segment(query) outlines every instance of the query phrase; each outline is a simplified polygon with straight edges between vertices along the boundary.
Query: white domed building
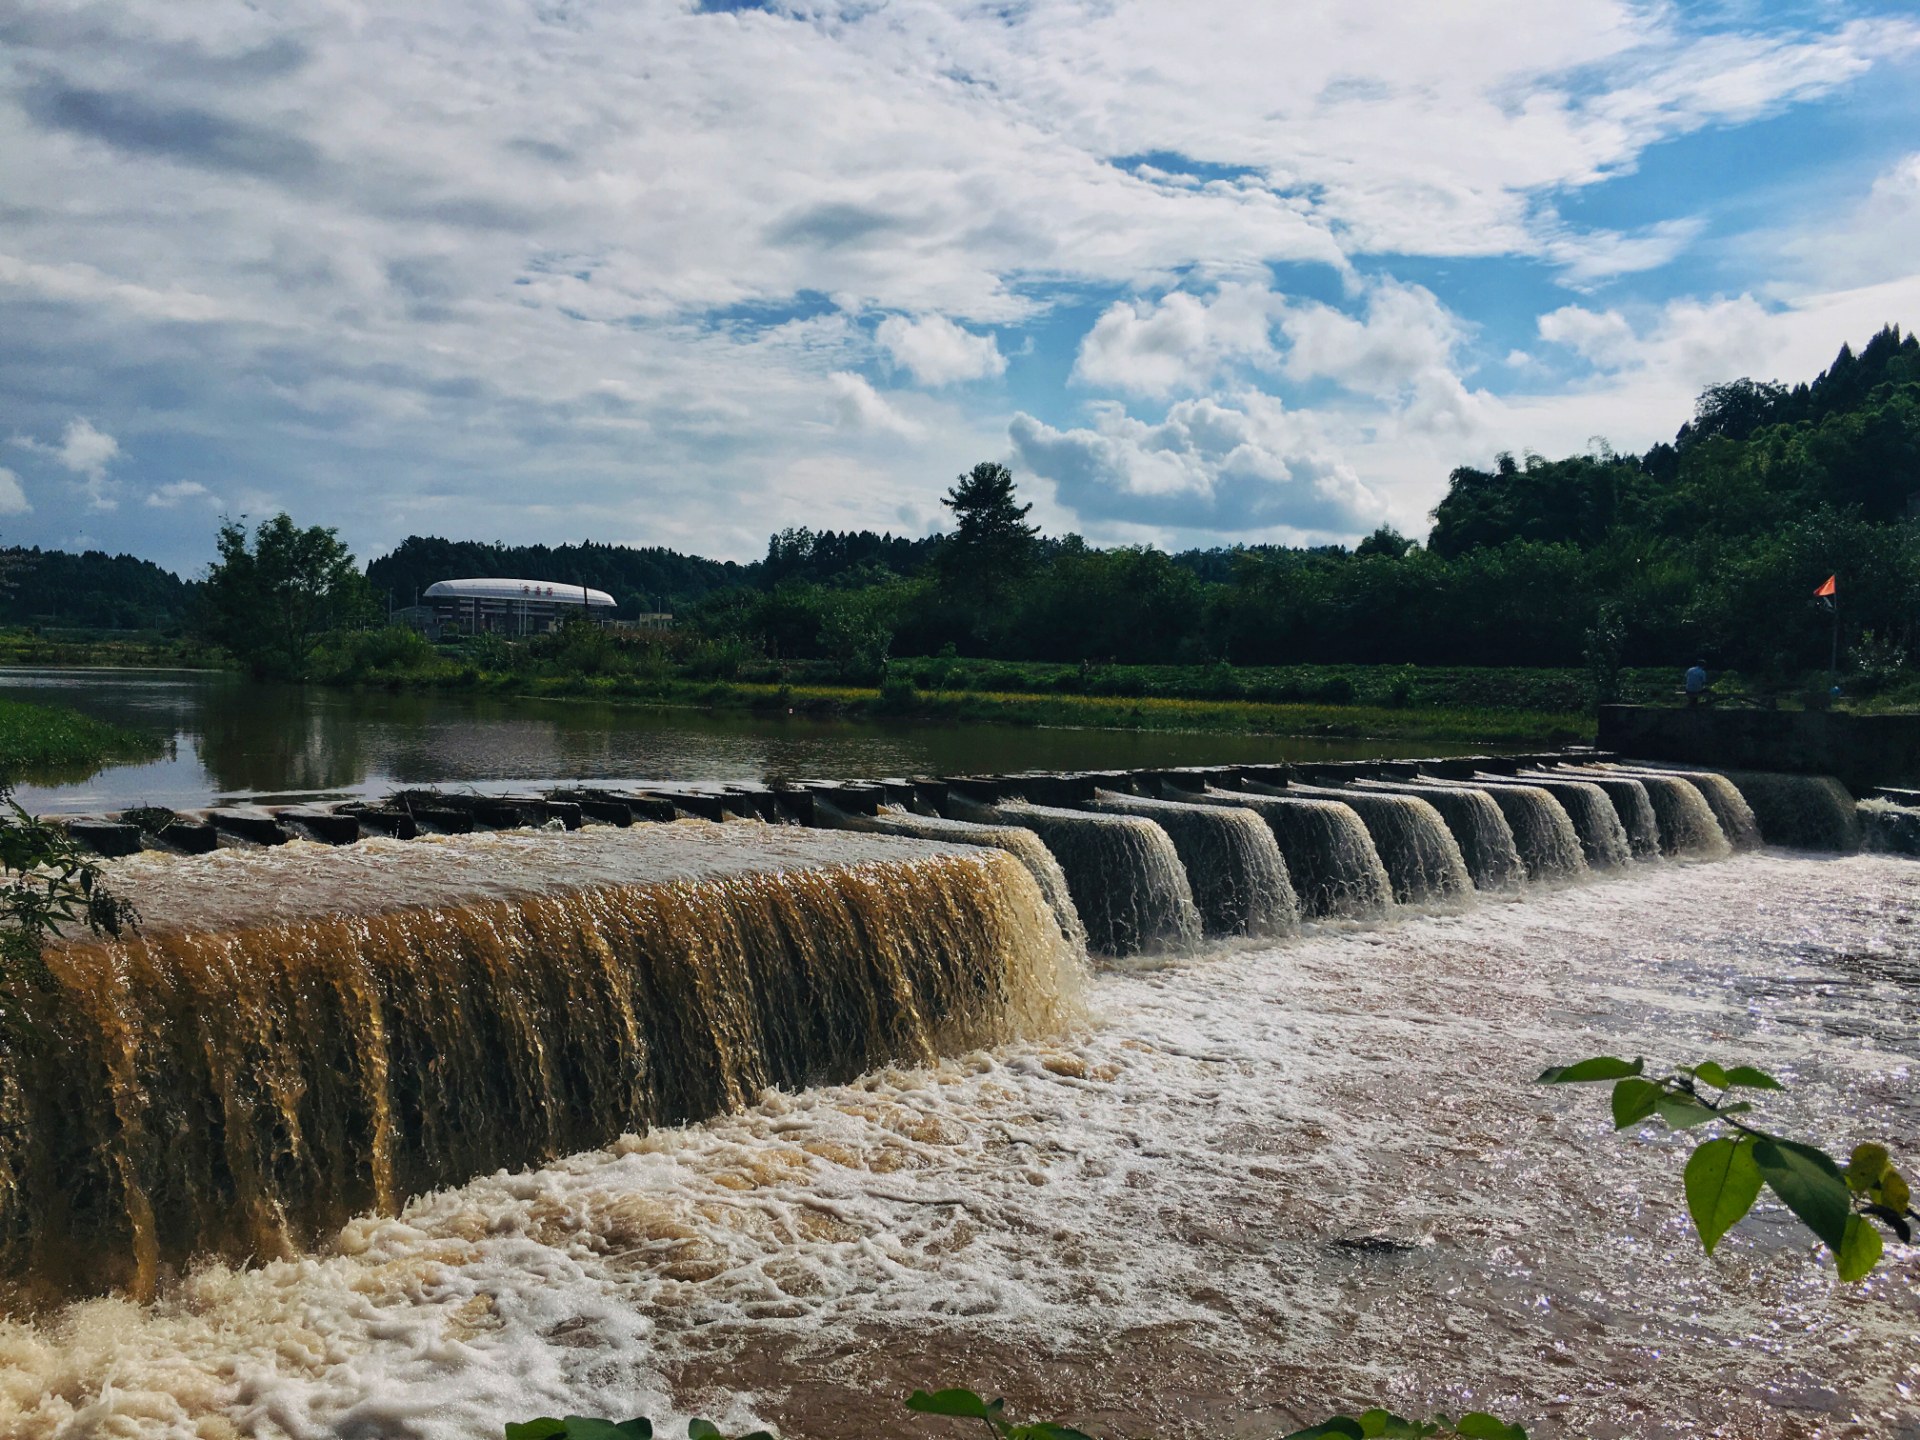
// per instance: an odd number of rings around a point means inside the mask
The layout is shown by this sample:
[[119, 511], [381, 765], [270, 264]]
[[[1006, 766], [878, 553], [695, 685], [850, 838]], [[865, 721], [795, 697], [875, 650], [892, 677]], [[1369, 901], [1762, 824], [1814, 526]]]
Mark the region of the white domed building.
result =
[[434, 583], [423, 593], [421, 610], [431, 612], [431, 633], [497, 634], [519, 636], [544, 633], [558, 628], [570, 618], [584, 618], [597, 625], [611, 624], [617, 611], [616, 601], [606, 591], [550, 581], [492, 577], [447, 580]]

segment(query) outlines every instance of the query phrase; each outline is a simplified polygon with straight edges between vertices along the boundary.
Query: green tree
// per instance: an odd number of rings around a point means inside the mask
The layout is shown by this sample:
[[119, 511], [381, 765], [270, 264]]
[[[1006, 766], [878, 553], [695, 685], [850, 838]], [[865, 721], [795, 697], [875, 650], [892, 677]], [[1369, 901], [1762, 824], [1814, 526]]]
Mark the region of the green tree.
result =
[[218, 560], [210, 568], [205, 582], [203, 627], [210, 638], [248, 665], [258, 677], [305, 679], [316, 649], [325, 635], [371, 622], [376, 612], [372, 590], [334, 528], [298, 528], [284, 512], [258, 525], [251, 539], [240, 521], [224, 520], [217, 535]]
[[1038, 527], [1024, 523], [1031, 506], [1016, 504], [1014, 476], [1006, 466], [984, 461], [959, 478], [940, 503], [955, 514], [955, 533], [940, 553], [942, 569], [959, 588], [990, 593], [1030, 571], [1035, 558]]

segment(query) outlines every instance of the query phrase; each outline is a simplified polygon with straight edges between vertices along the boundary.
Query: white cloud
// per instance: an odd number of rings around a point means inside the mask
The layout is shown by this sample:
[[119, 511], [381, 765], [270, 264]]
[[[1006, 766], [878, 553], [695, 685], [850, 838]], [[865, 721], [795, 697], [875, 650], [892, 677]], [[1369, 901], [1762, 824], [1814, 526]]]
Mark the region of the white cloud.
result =
[[10, 470], [0, 466], [0, 515], [17, 515], [30, 513], [32, 508], [17, 475]]
[[217, 508], [221, 501], [205, 485], [195, 481], [175, 481], [160, 486], [149, 493], [144, 501], [146, 505], [153, 508], [172, 509], [187, 500], [202, 499]]
[[923, 432], [915, 422], [901, 414], [862, 377], [852, 372], [833, 372], [828, 378], [829, 389], [838, 423], [842, 428], [891, 436], [910, 440], [919, 438]]
[[67, 424], [59, 442], [50, 444], [28, 436], [12, 436], [12, 444], [47, 456], [54, 462], [81, 479], [81, 487], [92, 510], [107, 512], [118, 508], [118, 500], [107, 477], [108, 466], [121, 454], [117, 439], [95, 427], [86, 417], [73, 417]]
[[937, 314], [914, 319], [896, 315], [883, 319], [876, 330], [876, 339], [887, 349], [895, 364], [908, 370], [919, 384], [935, 387], [1001, 375], [1007, 367], [994, 334], [978, 335]]
[[1210, 297], [1175, 290], [1157, 300], [1115, 301], [1099, 318], [1081, 342], [1071, 376], [1077, 382], [1151, 397], [1202, 388], [1235, 362], [1263, 363], [1274, 356], [1269, 327], [1282, 302], [1265, 284], [1230, 282], [1221, 284]]
[[1059, 430], [1023, 412], [1011, 421], [1009, 433], [1017, 466], [1053, 483], [1059, 503], [1085, 521], [1141, 524], [1172, 531], [1311, 536], [1369, 528], [1385, 507], [1318, 433], [1312, 418], [1289, 411], [1274, 397], [1247, 389], [1227, 403], [1211, 398], [1177, 401], [1158, 424], [1135, 419], [1116, 403], [1095, 404], [1093, 427]]
[[1850, 288], [1874, 284], [1911, 274], [1916, 261], [1914, 237], [1920, 234], [1920, 151], [1902, 157], [1875, 178], [1866, 197], [1837, 223], [1826, 218], [1787, 238], [1781, 248], [1789, 263], [1807, 283], [1822, 289]]

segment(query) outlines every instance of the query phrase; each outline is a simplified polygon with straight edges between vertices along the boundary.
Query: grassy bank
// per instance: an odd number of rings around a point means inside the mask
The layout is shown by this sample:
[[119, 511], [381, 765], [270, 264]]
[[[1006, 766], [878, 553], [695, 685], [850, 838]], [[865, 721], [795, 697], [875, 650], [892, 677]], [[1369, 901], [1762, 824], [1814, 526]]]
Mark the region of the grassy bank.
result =
[[220, 668], [227, 662], [221, 653], [196, 640], [153, 632], [95, 632], [13, 628], [0, 630], [0, 665], [30, 667], [209, 668]]
[[111, 725], [63, 708], [0, 699], [0, 783], [9, 783], [25, 775], [44, 775], [60, 779], [83, 778], [111, 761], [134, 761], [155, 758], [164, 752], [165, 742], [160, 738]]

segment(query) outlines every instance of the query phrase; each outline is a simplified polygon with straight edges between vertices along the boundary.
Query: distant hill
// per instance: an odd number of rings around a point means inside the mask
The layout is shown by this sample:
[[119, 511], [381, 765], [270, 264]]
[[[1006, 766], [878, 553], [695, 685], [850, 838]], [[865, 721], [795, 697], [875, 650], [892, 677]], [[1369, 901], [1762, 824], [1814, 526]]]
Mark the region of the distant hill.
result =
[[1429, 548], [1446, 559], [1513, 541], [1574, 544], [1589, 549], [1629, 537], [1693, 544], [1705, 537], [1727, 539], [1773, 532], [1823, 508], [1851, 513], [1874, 525], [1920, 515], [1920, 340], [1888, 325], [1857, 354], [1844, 344], [1833, 364], [1813, 381], [1792, 386], [1745, 378], [1707, 388], [1673, 442], [1657, 444], [1640, 457], [1600, 453], [1556, 459], [1502, 455], [1491, 472], [1462, 466], [1451, 473], [1449, 492], [1436, 508]]
[[0, 593], [0, 624], [71, 628], [175, 631], [191, 622], [196, 587], [153, 562], [125, 554], [109, 555], [96, 549], [78, 553], [15, 547], [0, 552], [7, 585]]

